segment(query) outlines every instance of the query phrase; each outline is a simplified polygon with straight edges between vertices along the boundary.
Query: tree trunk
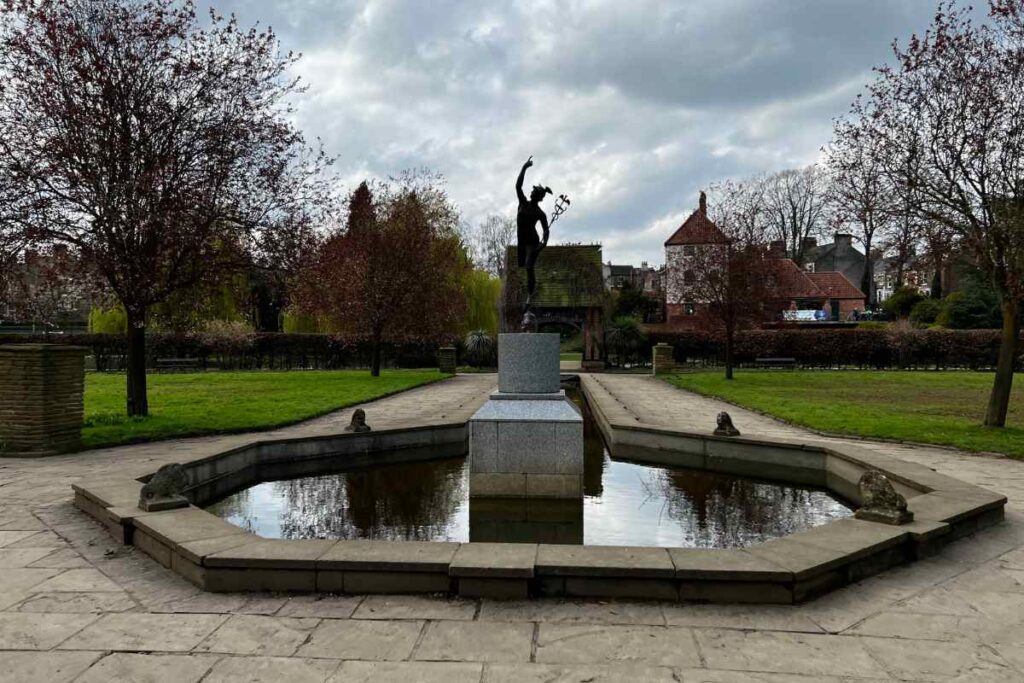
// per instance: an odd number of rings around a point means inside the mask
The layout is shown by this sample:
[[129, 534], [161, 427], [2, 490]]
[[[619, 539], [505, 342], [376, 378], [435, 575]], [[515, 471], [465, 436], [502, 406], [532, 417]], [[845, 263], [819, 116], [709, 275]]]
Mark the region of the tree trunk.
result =
[[943, 297], [942, 285], [941, 266], [936, 268], [936, 269], [931, 282], [931, 289], [930, 298], [938, 300]]
[[865, 240], [864, 244], [865, 248], [865, 265], [861, 283], [861, 289], [865, 295], [868, 306], [873, 306], [876, 304], [875, 297], [873, 293], [874, 288], [873, 284], [873, 266], [871, 256], [871, 244], [872, 240], [870, 238]]
[[727, 327], [726, 334], [725, 363], [726, 361], [725, 379], [729, 380], [733, 380], [733, 330]]
[[984, 424], [990, 427], [1004, 427], [1011, 393], [1017, 349], [1021, 326], [1019, 306], [1015, 300], [1008, 296], [1004, 296], [1001, 306], [1003, 321], [1001, 340], [995, 377], [990, 396]]
[[380, 335], [379, 333], [374, 333], [372, 338], [371, 347], [371, 376], [376, 377], [380, 377], [381, 367], [381, 359], [382, 353]]
[[127, 322], [127, 362], [126, 366], [127, 396], [127, 415], [132, 416], [138, 416], [143, 417], [149, 415], [148, 406], [146, 366], [145, 312], [133, 314], [129, 312]]

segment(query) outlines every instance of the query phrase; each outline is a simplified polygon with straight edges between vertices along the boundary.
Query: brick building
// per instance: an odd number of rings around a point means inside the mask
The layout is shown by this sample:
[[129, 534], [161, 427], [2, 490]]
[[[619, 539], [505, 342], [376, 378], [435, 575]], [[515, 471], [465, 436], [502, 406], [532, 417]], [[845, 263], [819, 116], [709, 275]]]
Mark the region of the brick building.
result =
[[[772, 267], [772, 287], [778, 293], [765, 322], [769, 323], [784, 320], [795, 320], [825, 322], [844, 321], [850, 318], [854, 311], [864, 311], [866, 297], [843, 272], [828, 270], [804, 271], [792, 260], [786, 257], [784, 250], [769, 250]], [[711, 324], [707, 303], [699, 300], [689, 288], [695, 276], [690, 267], [690, 262], [711, 250], [725, 250], [731, 241], [707, 215], [706, 195], [702, 192], [699, 206], [665, 243], [666, 263], [665, 285], [666, 321], [669, 326], [680, 329], [698, 329]]]

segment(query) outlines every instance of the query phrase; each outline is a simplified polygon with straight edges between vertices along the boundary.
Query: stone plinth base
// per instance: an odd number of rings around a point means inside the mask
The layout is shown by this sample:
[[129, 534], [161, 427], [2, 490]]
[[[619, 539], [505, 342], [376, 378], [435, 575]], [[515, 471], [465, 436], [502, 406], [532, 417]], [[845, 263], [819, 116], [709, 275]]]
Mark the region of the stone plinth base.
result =
[[580, 412], [559, 388], [560, 382], [558, 334], [501, 334], [499, 338], [499, 390], [469, 421], [470, 497], [537, 498], [580, 499], [583, 494], [583, 421]]
[[40, 457], [74, 450], [80, 446], [80, 435], [83, 417], [84, 371], [85, 348], [62, 345], [38, 344], [13, 344], [0, 346], [0, 457]]

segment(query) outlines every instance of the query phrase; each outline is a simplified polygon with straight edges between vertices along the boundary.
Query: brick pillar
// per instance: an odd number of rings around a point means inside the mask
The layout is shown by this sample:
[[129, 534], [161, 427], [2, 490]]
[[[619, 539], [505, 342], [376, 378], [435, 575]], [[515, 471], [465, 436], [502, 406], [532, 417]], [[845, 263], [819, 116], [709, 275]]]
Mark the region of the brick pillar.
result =
[[671, 374], [677, 372], [678, 368], [673, 357], [673, 348], [670, 344], [660, 343], [653, 347], [653, 374], [658, 375]]
[[438, 362], [441, 374], [456, 374], [456, 351], [455, 347], [441, 347], [438, 351]]
[[84, 367], [85, 348], [52, 344], [0, 344], [0, 455], [11, 457], [42, 457], [79, 448], [83, 421]]

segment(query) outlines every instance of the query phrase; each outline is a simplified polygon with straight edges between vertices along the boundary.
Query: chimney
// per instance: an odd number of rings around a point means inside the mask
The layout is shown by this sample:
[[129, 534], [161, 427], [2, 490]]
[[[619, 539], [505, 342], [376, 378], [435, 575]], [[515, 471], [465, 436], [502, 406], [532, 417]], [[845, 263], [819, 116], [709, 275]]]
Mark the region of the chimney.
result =
[[648, 263], [647, 261], [643, 261], [641, 267], [642, 269], [646, 270], [648, 267]]
[[802, 242], [803, 250], [805, 251], [816, 248], [818, 244], [816, 237], [805, 237]]
[[699, 212], [705, 215], [707, 214], [707, 201], [705, 192], [701, 190], [699, 198]]
[[835, 233], [834, 238], [834, 242], [837, 247], [841, 247], [844, 250], [848, 250], [852, 248], [853, 235], [846, 233]]
[[776, 240], [769, 243], [768, 254], [770, 258], [785, 258], [786, 254], [786, 245], [784, 240]]

